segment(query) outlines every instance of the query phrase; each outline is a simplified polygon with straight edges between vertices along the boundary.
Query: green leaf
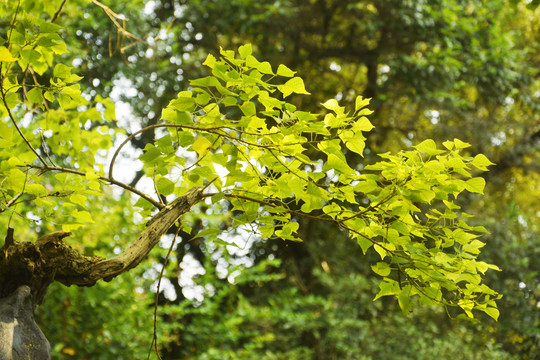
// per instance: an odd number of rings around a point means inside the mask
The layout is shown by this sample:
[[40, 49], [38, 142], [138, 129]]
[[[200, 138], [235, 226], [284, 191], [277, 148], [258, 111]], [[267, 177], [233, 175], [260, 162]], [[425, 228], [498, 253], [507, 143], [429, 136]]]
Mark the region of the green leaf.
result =
[[354, 172], [349, 166], [347, 163], [337, 156], [333, 154], [329, 154], [331, 155], [328, 155], [328, 159], [325, 163], [323, 167], [323, 171], [326, 172], [330, 170], [335, 170], [341, 173], [346, 175], [350, 174]]
[[84, 226], [84, 224], [63, 224], [62, 227], [62, 231], [69, 232], [76, 230]]
[[414, 148], [421, 152], [427, 153], [429, 155], [436, 155], [440, 154], [444, 152], [443, 150], [438, 150], [436, 145], [434, 141], [432, 139], [428, 139], [415, 146], [413, 146]]
[[11, 170], [10, 168], [8, 175], [5, 180], [6, 182], [7, 188], [12, 190], [16, 192], [22, 192], [25, 185], [26, 179], [27, 178], [25, 173], [16, 168], [12, 168]]
[[241, 111], [243, 112], [245, 116], [252, 116], [256, 114], [256, 108], [254, 103], [250, 101], [248, 101], [246, 102], [240, 106]]
[[496, 165], [490, 161], [489, 160], [486, 156], [482, 154], [477, 154], [471, 162], [471, 164], [479, 169], [484, 171], [488, 171], [487, 166], [494, 165]]
[[206, 137], [200, 136], [195, 141], [192, 146], [192, 149], [198, 153], [201, 156], [205, 155], [212, 146], [212, 144]]
[[286, 66], [282, 64], [281, 64], [278, 66], [277, 73], [278, 76], [289, 77], [293, 77], [296, 73], [297, 72], [293, 71]]
[[484, 312], [495, 320], [497, 321], [500, 314], [499, 310], [497, 308], [491, 307], [490, 308], [489, 306], [482, 310], [484, 311]]
[[352, 129], [354, 132], [367, 131], [371, 131], [374, 127], [372, 124], [366, 117], [362, 116], [357, 120], [353, 123]]
[[242, 59], [245, 59], [252, 54], [252, 45], [250, 44], [246, 44], [239, 47], [238, 51]]
[[357, 96], [356, 100], [355, 101], [355, 111], [357, 111], [366, 106], [370, 103], [371, 98], [364, 98], [361, 96]]
[[351, 132], [353, 134], [346, 141], [344, 137], [341, 138], [345, 141], [345, 146], [350, 150], [362, 156], [363, 156], [363, 152], [365, 148], [365, 142], [366, 138], [360, 133], [355, 134]]
[[278, 90], [283, 93], [284, 98], [292, 94], [292, 93], [303, 94], [310, 94], [310, 93], [306, 91], [303, 80], [299, 77], [294, 77], [286, 82], [286, 83], [282, 85], [278, 85]]
[[486, 183], [484, 179], [485, 178], [477, 177], [465, 181], [465, 188], [470, 192], [483, 194], [483, 191]]
[[6, 47], [2, 46], [0, 46], [0, 62], [14, 62], [18, 60], [18, 58], [13, 57], [11, 53]]
[[161, 153], [157, 147], [156, 147], [152, 144], [147, 144], [144, 150], [145, 152], [139, 156], [139, 159], [144, 162], [148, 164], [152, 164], [156, 163], [161, 155]]
[[82, 211], [74, 210], [71, 214], [73, 217], [80, 221], [84, 223], [94, 223], [94, 222], [91, 215], [88, 211]]
[[399, 285], [396, 281], [389, 279], [385, 278], [384, 281], [379, 284], [380, 291], [379, 292], [373, 300], [374, 301], [378, 299], [383, 296], [395, 295], [400, 293], [401, 291]]
[[32, 104], [42, 104], [44, 100], [42, 94], [42, 90], [36, 87], [35, 87], [28, 91], [27, 95], [28, 101]]
[[156, 181], [156, 185], [158, 192], [162, 195], [169, 195], [173, 193], [175, 188], [175, 183], [168, 179], [169, 178], [162, 177], [158, 177]]
[[411, 299], [409, 295], [408, 295], [410, 291], [410, 285], [408, 285], [399, 293], [398, 298], [398, 303], [402, 311], [403, 315], [407, 315], [411, 312], [412, 308]]
[[83, 195], [79, 194], [72, 194], [69, 199], [70, 201], [83, 207], [85, 207], [87, 197]]
[[208, 54], [207, 58], [206, 59], [203, 63], [203, 65], [207, 66], [212, 69], [213, 69], [215, 64], [216, 64], [216, 59], [212, 54]]
[[216, 87], [221, 85], [221, 84], [218, 79], [212, 76], [208, 76], [208, 77], [201, 78], [193, 80], [190, 81], [190, 85], [194, 86], [205, 87], [209, 87], [211, 86]]
[[377, 262], [377, 264], [375, 265], [371, 265], [371, 269], [377, 274], [384, 277], [384, 276], [388, 276], [391, 272], [391, 269], [389, 264], [385, 262]]
[[457, 150], [458, 149], [467, 148], [471, 146], [471, 144], [464, 142], [456, 138], [454, 140], [454, 144]]
[[338, 101], [335, 99], [330, 99], [323, 103], [321, 105], [328, 109], [333, 111], [338, 115], [343, 115], [345, 110], [345, 108], [340, 106], [339, 105]]
[[77, 81], [82, 79], [82, 77], [74, 74], [70, 74], [73, 68], [69, 66], [60, 63], [55, 66], [53, 73], [53, 77], [65, 80], [68, 83]]
[[271, 67], [270, 63], [266, 62], [259, 62], [256, 58], [251, 55], [248, 55], [246, 59], [246, 65], [253, 68], [257, 69], [259, 71], [264, 74], [269, 74], [273, 75], [274, 74]]
[[450, 141], [445, 141], [444, 143], [443, 141], [443, 146], [449, 150], [452, 150], [454, 147], [454, 142]]
[[179, 96], [178, 98], [170, 101], [169, 106], [171, 108], [178, 111], [185, 111], [190, 112], [194, 110], [195, 108], [195, 99], [191, 97], [183, 96]]

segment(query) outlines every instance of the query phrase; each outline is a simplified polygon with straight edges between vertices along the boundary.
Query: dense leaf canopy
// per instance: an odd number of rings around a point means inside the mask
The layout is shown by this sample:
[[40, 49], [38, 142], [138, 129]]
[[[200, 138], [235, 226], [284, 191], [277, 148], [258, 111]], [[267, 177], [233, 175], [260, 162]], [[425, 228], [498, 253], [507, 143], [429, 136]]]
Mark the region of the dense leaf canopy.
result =
[[[442, 318], [415, 304], [441, 304], [450, 316], [499, 318], [498, 306], [514, 313], [528, 310], [512, 304], [524, 302], [535, 310], [537, 297], [533, 251], [537, 221], [532, 194], [538, 196], [538, 31], [538, 13], [519, 4], [442, 1], [428, 2], [389, 1], [282, 1], [271, 4], [240, 1], [193, 1], [188, 4], [165, 1], [110, 3], [7, 1], [0, 9], [4, 34], [0, 50], [2, 93], [0, 132], [0, 229], [14, 228], [17, 239], [34, 239], [53, 230], [73, 231], [73, 247], [86, 255], [110, 258], [138, 240], [140, 218], [154, 223], [177, 199], [199, 190], [198, 203], [170, 230], [180, 234], [179, 244], [162, 243], [138, 269], [88, 291], [87, 301], [74, 289], [54, 291], [41, 316], [74, 327], [80, 335], [55, 337], [57, 354], [99, 353], [99, 347], [83, 349], [79, 344], [88, 325], [93, 343], [110, 343], [110, 358], [132, 346], [143, 354], [151, 338], [151, 325], [142, 319], [134, 323], [150, 335], [129, 331], [130, 315], [108, 325], [83, 320], [91, 313], [105, 314], [106, 308], [127, 309], [141, 319], [150, 312], [142, 306], [129, 305], [121, 294], [133, 294], [146, 303], [164, 266], [167, 292], [159, 294], [161, 319], [160, 344], [166, 356], [208, 358], [326, 358], [370, 358], [401, 351], [398, 339], [394, 345], [378, 336], [371, 348], [360, 339], [374, 336], [366, 328], [383, 333], [413, 328], [417, 341], [409, 358], [430, 358], [430, 349], [420, 344], [431, 333], [422, 325], [436, 326]], [[538, 316], [530, 318], [524, 326], [514, 326], [501, 315], [501, 326], [448, 324], [433, 332], [452, 343], [464, 344], [459, 332], [486, 332], [487, 326], [500, 337], [516, 336], [503, 344], [509, 353], [534, 354]], [[181, 280], [190, 260], [201, 269], [200, 285], [187, 301], [188, 286]], [[474, 343], [497, 343], [488, 335], [470, 341], [473, 356], [505, 356], [499, 345], [474, 353]], [[401, 319], [385, 311], [394, 305], [414, 317]], [[441, 343], [437, 347], [451, 358], [456, 350]], [[509, 302], [499, 300], [506, 287], [513, 287]], [[93, 290], [111, 294], [105, 302]], [[175, 254], [165, 256], [169, 245]]]

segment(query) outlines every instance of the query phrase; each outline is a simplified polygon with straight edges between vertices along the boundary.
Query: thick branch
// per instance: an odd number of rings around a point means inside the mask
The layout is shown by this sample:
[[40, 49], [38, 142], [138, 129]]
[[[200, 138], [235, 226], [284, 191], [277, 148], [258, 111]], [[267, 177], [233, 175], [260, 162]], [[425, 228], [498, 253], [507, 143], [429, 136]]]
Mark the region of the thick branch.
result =
[[141, 234], [136, 241], [120, 254], [110, 259], [83, 256], [66, 244], [62, 239], [72, 234], [61, 231], [46, 235], [35, 242], [22, 242], [6, 241], [6, 245], [0, 250], [0, 296], [11, 293], [22, 284], [30, 286], [35, 298], [33, 303], [40, 303], [44, 297], [47, 286], [54, 281], [58, 281], [66, 285], [92, 286], [100, 279], [107, 281], [137, 266], [181, 216], [189, 211], [191, 207], [203, 199], [203, 188], [194, 188], [178, 198], [169, 205], [165, 207], [149, 221], [146, 228]]

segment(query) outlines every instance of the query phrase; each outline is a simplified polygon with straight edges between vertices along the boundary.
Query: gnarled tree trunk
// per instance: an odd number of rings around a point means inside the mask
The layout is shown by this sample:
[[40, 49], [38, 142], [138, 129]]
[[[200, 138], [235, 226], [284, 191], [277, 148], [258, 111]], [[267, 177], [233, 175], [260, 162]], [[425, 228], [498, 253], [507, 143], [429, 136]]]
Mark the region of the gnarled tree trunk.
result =
[[45, 352], [50, 354], [50, 347], [44, 335], [34, 322], [33, 309], [43, 301], [48, 286], [55, 280], [65, 285], [92, 286], [100, 279], [107, 281], [137, 266], [181, 216], [189, 211], [192, 206], [203, 199], [203, 188], [194, 188], [163, 208], [148, 222], [147, 226], [135, 242], [119, 255], [109, 259], [81, 255], [62, 240], [72, 233], [60, 231], [46, 235], [33, 242], [17, 242], [14, 238], [14, 229], [9, 229], [3, 246], [0, 250], [0, 342], [0, 360], [9, 359], [49, 359], [50, 355], [39, 355]]

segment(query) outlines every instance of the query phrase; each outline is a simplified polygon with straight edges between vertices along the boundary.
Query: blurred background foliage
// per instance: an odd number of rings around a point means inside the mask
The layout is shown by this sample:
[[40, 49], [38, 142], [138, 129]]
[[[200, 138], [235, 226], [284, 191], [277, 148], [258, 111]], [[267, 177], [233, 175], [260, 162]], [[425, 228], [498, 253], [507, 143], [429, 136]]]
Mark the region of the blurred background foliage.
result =
[[[371, 98], [371, 120], [376, 128], [368, 137], [365, 160], [349, 154], [351, 162], [372, 162], [378, 153], [399, 150], [430, 137], [440, 141], [456, 138], [472, 143], [471, 154], [482, 152], [496, 164], [485, 176], [488, 183], [484, 196], [461, 197], [460, 205], [490, 231], [481, 258], [502, 268], [504, 272], [489, 272], [488, 285], [505, 295], [498, 305], [502, 313], [497, 323], [487, 319], [479, 324], [449, 319], [443, 310], [426, 307], [405, 317], [391, 298], [371, 302], [376, 292], [369, 254], [362, 256], [360, 248], [339, 231], [321, 223], [303, 222], [303, 243], [250, 239], [234, 234], [240, 248], [224, 247], [181, 233], [165, 272], [159, 300], [158, 339], [162, 359], [540, 359], [540, 208], [540, 10], [536, 1], [422, 0], [285, 0], [267, 1], [233, 0], [162, 0], [104, 1], [101, 7], [91, 2], [75, 0], [66, 3], [58, 23], [66, 27], [63, 35], [71, 52], [62, 61], [76, 66], [88, 97], [110, 95], [117, 103], [118, 126], [130, 132], [159, 121], [162, 108], [180, 91], [189, 88], [188, 81], [206, 74], [201, 63], [208, 54], [252, 42], [258, 59], [284, 64], [299, 72], [312, 96], [293, 99], [304, 111], [320, 111], [319, 103], [333, 97], [348, 106], [358, 94]], [[167, 237], [143, 265], [113, 281], [88, 288], [67, 288], [55, 283], [37, 314], [38, 321], [54, 347], [54, 359], [129, 359], [146, 357], [151, 343], [156, 282], [172, 237]], [[109, 254], [133, 240], [140, 230], [130, 197], [111, 193], [111, 198], [94, 202], [96, 225], [76, 232], [72, 245], [90, 254]], [[190, 215], [195, 231], [211, 221], [228, 225], [223, 215], [207, 213], [203, 205]], [[135, 157], [156, 134], [148, 131], [132, 141], [132, 155], [126, 154], [125, 162]], [[139, 187], [145, 176], [132, 164], [126, 180]], [[39, 234], [55, 229], [53, 221], [32, 225]], [[33, 238], [29, 231], [18, 235]], [[111, 17], [128, 33], [113, 24]]]

